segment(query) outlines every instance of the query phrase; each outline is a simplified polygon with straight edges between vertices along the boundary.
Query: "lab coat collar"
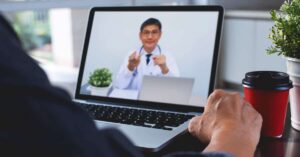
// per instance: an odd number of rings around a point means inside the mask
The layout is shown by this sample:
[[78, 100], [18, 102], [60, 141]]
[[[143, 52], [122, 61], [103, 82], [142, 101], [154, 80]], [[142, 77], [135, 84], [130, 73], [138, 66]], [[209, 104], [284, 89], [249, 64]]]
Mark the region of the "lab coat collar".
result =
[[[157, 45], [154, 50], [151, 52], [152, 56], [156, 55], [160, 55], [159, 49]], [[143, 47], [141, 54], [142, 52], [143, 57], [144, 56], [147, 54], [148, 54]]]

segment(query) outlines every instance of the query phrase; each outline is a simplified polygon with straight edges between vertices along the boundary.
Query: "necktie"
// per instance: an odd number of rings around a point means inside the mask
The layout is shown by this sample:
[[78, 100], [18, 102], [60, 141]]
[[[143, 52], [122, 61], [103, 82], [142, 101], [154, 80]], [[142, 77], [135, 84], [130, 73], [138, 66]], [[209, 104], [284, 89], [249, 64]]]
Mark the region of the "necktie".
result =
[[146, 62], [147, 66], [150, 61], [150, 56], [153, 54], [146, 54]]

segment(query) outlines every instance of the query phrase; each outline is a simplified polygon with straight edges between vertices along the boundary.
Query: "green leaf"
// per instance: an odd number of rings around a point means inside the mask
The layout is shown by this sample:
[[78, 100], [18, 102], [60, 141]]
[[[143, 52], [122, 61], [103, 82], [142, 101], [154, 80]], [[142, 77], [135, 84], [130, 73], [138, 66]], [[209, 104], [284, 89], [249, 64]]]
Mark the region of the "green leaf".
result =
[[112, 81], [112, 74], [108, 68], [99, 68], [101, 69], [96, 69], [91, 73], [90, 74], [88, 83], [92, 85], [92, 86], [101, 87], [106, 87], [110, 85]]
[[268, 36], [271, 40], [273, 45], [269, 47], [266, 51], [267, 54], [273, 54], [282, 55], [286, 56], [300, 59], [299, 57], [300, 55], [300, 21], [300, 0], [296, 0], [290, 1], [292, 0], [288, 1], [285, 1], [278, 11], [272, 10], [270, 12], [271, 18], [274, 22], [274, 24], [271, 28], [271, 30], [269, 36]]

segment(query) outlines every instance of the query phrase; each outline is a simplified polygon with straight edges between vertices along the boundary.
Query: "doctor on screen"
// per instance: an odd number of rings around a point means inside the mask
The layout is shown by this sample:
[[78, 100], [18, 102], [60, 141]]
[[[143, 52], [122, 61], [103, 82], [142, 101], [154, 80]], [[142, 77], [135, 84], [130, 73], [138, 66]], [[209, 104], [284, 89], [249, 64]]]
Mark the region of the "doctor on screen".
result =
[[162, 49], [158, 44], [162, 34], [161, 28], [162, 28], [161, 24], [159, 20], [154, 18], [150, 18], [145, 21], [141, 24], [139, 36], [142, 43], [141, 47], [134, 51], [129, 53], [125, 58], [124, 62], [119, 71], [114, 81], [114, 88], [123, 89], [128, 89], [139, 90], [141, 86], [143, 75], [164, 76], [172, 76], [179, 77], [179, 72], [177, 64], [175, 60], [171, 55], [171, 54]]

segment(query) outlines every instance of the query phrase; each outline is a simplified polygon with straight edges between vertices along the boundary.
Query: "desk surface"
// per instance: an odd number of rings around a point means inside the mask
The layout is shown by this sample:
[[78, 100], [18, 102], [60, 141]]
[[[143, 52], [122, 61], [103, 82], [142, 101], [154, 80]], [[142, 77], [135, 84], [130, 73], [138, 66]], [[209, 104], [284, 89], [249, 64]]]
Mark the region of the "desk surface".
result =
[[[285, 128], [283, 136], [280, 138], [273, 138], [261, 137], [259, 144], [255, 153], [255, 157], [300, 157], [300, 131], [295, 130], [291, 127], [290, 114], [290, 110], [289, 108], [286, 117]], [[169, 145], [159, 152], [155, 153], [145, 153], [146, 156], [159, 156], [173, 152], [180, 151], [201, 151], [206, 147], [202, 143], [197, 140], [189, 135], [188, 133], [187, 133], [177, 139]]]

